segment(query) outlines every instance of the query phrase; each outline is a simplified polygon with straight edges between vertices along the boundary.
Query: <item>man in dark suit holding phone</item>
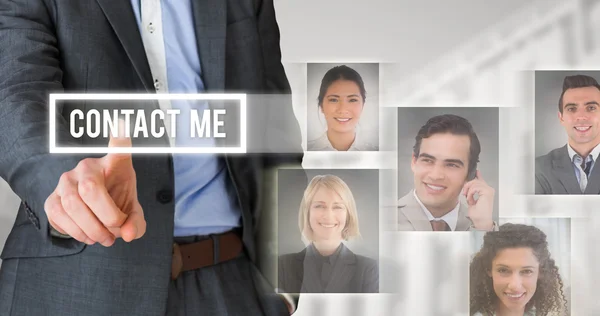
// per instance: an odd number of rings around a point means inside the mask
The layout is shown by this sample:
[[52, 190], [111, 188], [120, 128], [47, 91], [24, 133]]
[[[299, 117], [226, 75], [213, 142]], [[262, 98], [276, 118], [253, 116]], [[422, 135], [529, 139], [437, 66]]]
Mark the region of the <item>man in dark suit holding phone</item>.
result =
[[[267, 113], [251, 108], [252, 124], [270, 123], [270, 133], [259, 134], [266, 144], [290, 143], [290, 151], [263, 151], [247, 155], [139, 155], [111, 154], [101, 157], [49, 154], [48, 149], [49, 92], [117, 93], [223, 93], [288, 94], [290, 89], [281, 61], [279, 34], [272, 0], [172, 0], [136, 0], [124, 1], [102, 0], [70, 1], [46, 0], [0, 1], [0, 175], [22, 200], [14, 226], [2, 251], [0, 277], [0, 315], [285, 315], [293, 312], [295, 303], [289, 296], [276, 294], [259, 270], [262, 248], [266, 248], [264, 223], [271, 190], [269, 172], [282, 165], [299, 165], [302, 159], [299, 128], [292, 112], [291, 102], [280, 102]], [[68, 138], [69, 108], [59, 105], [56, 117], [56, 134]], [[109, 146], [139, 146], [141, 140], [110, 139]], [[172, 101], [172, 105], [191, 110], [196, 104]], [[90, 103], [75, 103], [75, 109], [89, 109]], [[144, 109], [160, 108], [159, 102], [149, 102]], [[84, 139], [74, 143], [84, 146], [92, 141]], [[159, 139], [168, 147], [168, 135]]]
[[469, 122], [460, 116], [446, 114], [431, 118], [418, 132], [413, 150], [411, 166], [414, 176], [414, 189], [399, 200], [398, 221], [398, 231], [442, 231], [495, 230], [497, 226], [492, 217], [495, 190], [486, 183], [477, 167], [479, 156], [481, 150], [478, 138]]

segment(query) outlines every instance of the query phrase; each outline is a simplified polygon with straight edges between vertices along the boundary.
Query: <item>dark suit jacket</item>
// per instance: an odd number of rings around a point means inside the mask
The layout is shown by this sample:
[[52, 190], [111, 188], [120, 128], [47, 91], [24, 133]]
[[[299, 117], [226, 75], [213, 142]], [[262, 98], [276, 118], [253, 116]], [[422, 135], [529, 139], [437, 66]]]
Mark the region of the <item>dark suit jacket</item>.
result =
[[[99, 0], [71, 1], [45, 0], [0, 1], [0, 175], [23, 201], [2, 253], [3, 265], [0, 277], [0, 315], [20, 314], [19, 304], [35, 304], [41, 313], [57, 315], [164, 315], [168, 290], [173, 237], [174, 187], [171, 155], [134, 156], [139, 198], [148, 224], [144, 237], [129, 244], [118, 240], [113, 247], [88, 246], [73, 239], [50, 237], [44, 202], [54, 189], [61, 174], [74, 168], [83, 157], [71, 155], [52, 155], [48, 153], [48, 94], [52, 92], [154, 92], [153, 80], [135, 18], [129, 1]], [[192, 0], [203, 81], [208, 92], [287, 93], [290, 88], [280, 61], [279, 34], [272, 0]], [[284, 163], [299, 164], [303, 155], [291, 153], [283, 155], [238, 155], [225, 158], [230, 177], [235, 186], [242, 211], [244, 245], [250, 259], [256, 262], [259, 250], [256, 240], [264, 203], [267, 199], [265, 170]], [[292, 116], [291, 100], [266, 117], [258, 118], [271, 123], [286, 122], [280, 133], [263, 135], [268, 143], [272, 137], [289, 136], [288, 142], [301, 153], [299, 128], [284, 118]], [[65, 124], [68, 108], [59, 109], [57, 135], [69, 135]]]
[[555, 149], [546, 155], [542, 156], [536, 158], [535, 167], [535, 194], [600, 194], [600, 169], [597, 164], [594, 165], [584, 192], [582, 192], [576, 177], [573, 164], [569, 157], [567, 146], [568, 145]]
[[288, 254], [280, 256], [279, 260], [278, 279], [278, 287], [285, 292], [294, 293], [375, 293], [379, 292], [379, 278], [377, 261], [354, 253], [342, 244], [342, 248], [340, 254], [333, 267], [331, 278], [326, 287], [322, 287], [321, 280], [316, 263], [313, 256], [307, 254], [307, 248], [298, 253]]

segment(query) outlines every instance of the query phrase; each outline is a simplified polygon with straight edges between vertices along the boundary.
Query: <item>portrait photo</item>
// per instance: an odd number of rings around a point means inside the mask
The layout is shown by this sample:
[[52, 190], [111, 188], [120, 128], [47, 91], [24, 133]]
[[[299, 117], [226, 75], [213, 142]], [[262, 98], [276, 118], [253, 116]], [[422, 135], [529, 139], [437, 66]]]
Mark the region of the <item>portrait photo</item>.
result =
[[535, 71], [535, 194], [587, 194], [596, 195], [600, 194], [600, 168], [593, 168], [600, 152], [600, 93], [600, 71]]
[[471, 235], [470, 288], [470, 315], [482, 316], [493, 315], [522, 315], [527, 316], [570, 315], [570, 302], [571, 283], [570, 279], [571, 237], [570, 218], [502, 218], [499, 230], [491, 232], [478, 232]]
[[398, 108], [398, 192], [397, 231], [443, 231], [496, 230], [498, 225], [498, 108], [440, 108], [428, 107], [426, 108]]
[[279, 169], [278, 174], [278, 290], [289, 293], [379, 293], [379, 235], [378, 170], [337, 170], [315, 169], [306, 170], [292, 169]]
[[379, 151], [379, 63], [347, 63], [343, 64], [321, 63], [308, 63], [307, 68], [307, 151]]

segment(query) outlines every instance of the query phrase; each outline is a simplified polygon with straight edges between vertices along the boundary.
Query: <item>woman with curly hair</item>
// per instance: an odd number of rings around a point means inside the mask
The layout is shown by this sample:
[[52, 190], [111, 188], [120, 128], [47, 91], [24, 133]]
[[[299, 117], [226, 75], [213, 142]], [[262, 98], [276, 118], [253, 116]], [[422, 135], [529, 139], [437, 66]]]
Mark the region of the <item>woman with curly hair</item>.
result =
[[499, 231], [485, 233], [483, 247], [474, 257], [470, 265], [470, 307], [471, 315], [497, 316], [530, 316], [567, 315], [566, 300], [563, 290], [563, 284], [557, 267], [549, 252], [546, 236], [542, 231], [535, 227], [526, 225], [508, 223], [500, 226]]

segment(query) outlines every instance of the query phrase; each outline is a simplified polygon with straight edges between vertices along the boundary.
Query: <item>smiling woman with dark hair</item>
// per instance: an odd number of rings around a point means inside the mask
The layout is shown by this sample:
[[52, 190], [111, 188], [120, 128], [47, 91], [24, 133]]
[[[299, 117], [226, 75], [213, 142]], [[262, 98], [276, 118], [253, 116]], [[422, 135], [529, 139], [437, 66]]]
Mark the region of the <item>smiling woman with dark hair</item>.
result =
[[377, 150], [376, 146], [362, 142], [359, 138], [356, 127], [361, 117], [366, 99], [366, 94], [365, 85], [362, 78], [358, 72], [344, 64], [330, 69], [324, 76], [321, 83], [318, 99], [318, 107], [325, 117], [327, 124], [327, 131], [319, 137], [308, 142], [308, 151], [364, 151]]
[[470, 307], [471, 315], [500, 316], [509, 315], [530, 316], [567, 315], [566, 299], [563, 290], [563, 284], [557, 267], [549, 252], [545, 234], [536, 227], [518, 224], [507, 224], [501, 225], [498, 232], [489, 232], [485, 234], [483, 246], [473, 259], [470, 266]]

